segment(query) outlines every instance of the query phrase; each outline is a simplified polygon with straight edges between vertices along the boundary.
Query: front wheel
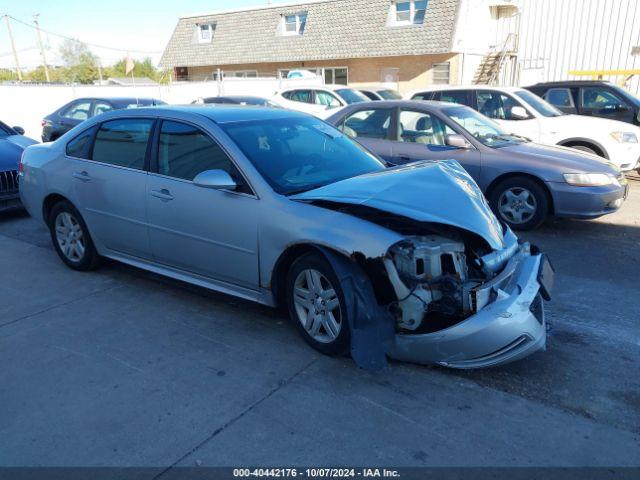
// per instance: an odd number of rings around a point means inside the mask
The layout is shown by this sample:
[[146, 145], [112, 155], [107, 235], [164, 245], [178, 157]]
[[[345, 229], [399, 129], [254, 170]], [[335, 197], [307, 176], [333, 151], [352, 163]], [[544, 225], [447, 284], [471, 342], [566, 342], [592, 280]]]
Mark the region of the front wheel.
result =
[[95, 248], [86, 225], [75, 207], [69, 201], [61, 201], [52, 208], [49, 218], [49, 228], [53, 243], [57, 253], [66, 265], [75, 270], [89, 270], [95, 267], [98, 261], [98, 255]]
[[311, 253], [302, 256], [295, 261], [289, 270], [286, 281], [286, 292], [289, 315], [306, 342], [321, 353], [333, 356], [343, 355], [348, 352], [350, 341], [350, 333], [344, 296], [340, 283], [331, 266], [319, 253]]
[[536, 181], [525, 177], [512, 177], [502, 181], [492, 189], [489, 201], [493, 210], [499, 218], [508, 224], [512, 230], [533, 230], [543, 223], [549, 210], [549, 202], [545, 191]]

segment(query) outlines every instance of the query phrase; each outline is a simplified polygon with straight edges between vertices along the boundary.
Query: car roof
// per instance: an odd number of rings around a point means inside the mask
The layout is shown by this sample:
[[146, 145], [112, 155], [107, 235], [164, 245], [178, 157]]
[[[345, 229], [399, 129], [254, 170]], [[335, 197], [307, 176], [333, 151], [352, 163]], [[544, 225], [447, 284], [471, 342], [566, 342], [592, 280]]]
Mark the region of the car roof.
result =
[[542, 87], [565, 86], [563, 87], [580, 86], [606, 85], [612, 86], [613, 84], [610, 82], [601, 80], [570, 80], [566, 81], [541, 82], [526, 88]]
[[103, 97], [98, 96], [94, 97], [82, 97], [72, 100], [72, 102], [85, 100], [88, 101], [98, 100], [107, 101], [113, 103], [129, 103], [127, 104], [142, 102], [160, 101], [159, 99], [148, 97]]
[[116, 118], [134, 115], [137, 116], [148, 114], [155, 116], [170, 116], [174, 113], [180, 113], [190, 115], [195, 115], [208, 118], [218, 124], [263, 120], [275, 120], [287, 118], [315, 118], [310, 115], [295, 111], [275, 108], [268, 108], [257, 106], [249, 106], [229, 105], [223, 104], [220, 107], [212, 108], [202, 105], [183, 105], [161, 106], [140, 108], [129, 110], [115, 110], [103, 114], [103, 118]]
[[381, 108], [394, 108], [419, 109], [421, 108], [433, 110], [441, 110], [445, 108], [458, 107], [470, 108], [463, 105], [449, 102], [426, 100], [417, 101], [415, 100], [385, 100], [384, 102], [376, 101], [361, 102], [352, 104], [339, 111], [353, 111], [351, 110], [370, 107]]
[[507, 92], [514, 92], [524, 90], [520, 87], [503, 86], [483, 85], [430, 85], [429, 87], [422, 89], [417, 90], [411, 94], [414, 95], [423, 92], [432, 92], [450, 90], [493, 90]]

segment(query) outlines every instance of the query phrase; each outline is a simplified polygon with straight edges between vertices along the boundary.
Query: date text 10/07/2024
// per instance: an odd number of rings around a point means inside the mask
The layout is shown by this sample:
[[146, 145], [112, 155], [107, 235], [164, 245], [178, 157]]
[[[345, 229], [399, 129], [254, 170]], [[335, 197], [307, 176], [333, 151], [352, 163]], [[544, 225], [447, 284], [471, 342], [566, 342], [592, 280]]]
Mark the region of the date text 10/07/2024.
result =
[[381, 468], [363, 468], [359, 469], [351, 468], [307, 468], [303, 469], [289, 468], [259, 468], [253, 469], [245, 468], [233, 469], [233, 476], [236, 478], [248, 477], [271, 478], [294, 478], [298, 477], [317, 478], [399, 478], [400, 474], [397, 470]]

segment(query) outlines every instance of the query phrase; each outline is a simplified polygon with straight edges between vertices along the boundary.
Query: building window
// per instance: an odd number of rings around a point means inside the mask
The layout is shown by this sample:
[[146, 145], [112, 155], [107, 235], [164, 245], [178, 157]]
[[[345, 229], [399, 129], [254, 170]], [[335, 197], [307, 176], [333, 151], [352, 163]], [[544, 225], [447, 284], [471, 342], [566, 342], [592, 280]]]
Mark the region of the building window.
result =
[[435, 63], [432, 65], [433, 75], [433, 83], [436, 84], [445, 84], [445, 85], [450, 83], [450, 62], [445, 62], [443, 63]]
[[196, 24], [196, 43], [211, 43], [213, 39], [216, 26], [215, 24]]
[[295, 14], [285, 15], [282, 18], [282, 34], [287, 36], [294, 35], [303, 35], [306, 26], [307, 16], [307, 11], [303, 12], [299, 12]]
[[329, 68], [324, 68], [324, 76], [325, 84], [348, 85], [348, 67], [331, 67]]
[[426, 8], [427, 8], [428, 0], [397, 0], [391, 5], [390, 20], [390, 24], [395, 26], [406, 25], [420, 25], [424, 23]]

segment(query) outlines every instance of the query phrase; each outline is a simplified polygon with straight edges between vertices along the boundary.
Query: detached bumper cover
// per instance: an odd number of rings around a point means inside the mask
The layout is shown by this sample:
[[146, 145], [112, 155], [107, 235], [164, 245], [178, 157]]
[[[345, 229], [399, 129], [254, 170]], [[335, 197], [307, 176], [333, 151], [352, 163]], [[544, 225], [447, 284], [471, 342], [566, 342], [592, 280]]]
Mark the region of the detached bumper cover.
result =
[[502, 273], [487, 286], [495, 299], [474, 315], [462, 322], [444, 330], [426, 334], [396, 334], [391, 348], [388, 353], [390, 357], [398, 360], [422, 364], [438, 364], [449, 367], [465, 369], [489, 367], [515, 361], [545, 348], [547, 331], [543, 302], [540, 293], [539, 274], [544, 257], [540, 255], [532, 255], [527, 251], [521, 251], [512, 257]]

